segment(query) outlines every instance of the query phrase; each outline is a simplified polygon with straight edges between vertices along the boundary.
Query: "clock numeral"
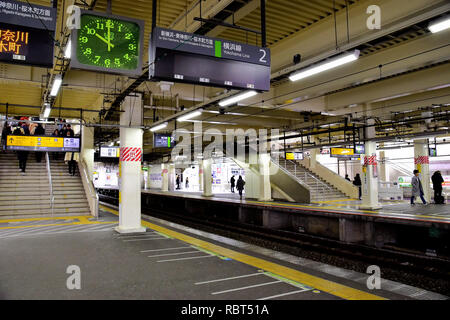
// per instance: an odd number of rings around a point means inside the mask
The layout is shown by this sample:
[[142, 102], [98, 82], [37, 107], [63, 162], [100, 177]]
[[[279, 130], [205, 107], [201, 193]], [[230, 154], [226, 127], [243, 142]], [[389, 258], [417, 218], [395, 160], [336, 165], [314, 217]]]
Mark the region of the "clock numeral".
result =
[[130, 49], [128, 50], [135, 50], [137, 46], [134, 44], [129, 44], [128, 48]]
[[128, 52], [127, 54], [124, 55], [124, 58], [128, 60], [130, 59], [129, 56]]
[[122, 30], [122, 26], [120, 23], [118, 27], [118, 32], [121, 32]]
[[98, 63], [101, 57], [102, 56], [95, 56], [95, 63]]
[[87, 31], [88, 34], [94, 35], [96, 33], [95, 29], [91, 28], [88, 28]]
[[84, 36], [85, 37], [81, 37], [82, 44], [83, 43], [87, 43], [88, 42], [88, 38]]
[[106, 25], [107, 28], [114, 28], [114, 24], [111, 20], [107, 20]]
[[111, 63], [110, 59], [105, 59], [105, 61], [104, 62], [106, 67], [109, 67]]
[[120, 59], [121, 58], [115, 58], [115, 62], [113, 62], [117, 65], [120, 65], [121, 64]]
[[84, 54], [92, 54], [92, 49], [90, 48], [86, 48], [84, 52]]
[[132, 33], [126, 33], [125, 35], [125, 39], [126, 39], [130, 40], [132, 36]]
[[104, 24], [102, 23], [97, 22], [97, 29], [102, 30], [104, 29]]

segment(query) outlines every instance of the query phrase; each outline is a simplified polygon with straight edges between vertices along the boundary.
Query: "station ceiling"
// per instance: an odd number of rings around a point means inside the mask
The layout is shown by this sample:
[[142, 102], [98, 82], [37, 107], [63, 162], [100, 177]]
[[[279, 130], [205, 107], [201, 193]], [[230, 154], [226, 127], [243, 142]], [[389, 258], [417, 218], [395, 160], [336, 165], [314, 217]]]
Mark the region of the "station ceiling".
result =
[[[430, 19], [449, 12], [449, 3], [444, 0], [376, 0], [267, 0], [266, 4], [267, 44], [272, 53], [272, 83], [271, 90], [229, 110], [227, 114], [220, 114], [216, 105], [211, 103], [201, 119], [208, 121], [205, 126], [220, 128], [251, 127], [293, 129], [342, 121], [345, 117], [378, 116], [390, 121], [393, 113], [439, 104], [448, 104], [450, 95], [450, 75], [449, 71], [450, 49], [448, 34], [431, 34], [426, 27]], [[78, 117], [80, 107], [88, 111], [83, 114], [90, 122], [99, 122], [99, 114], [95, 110], [108, 109], [115, 97], [133, 83], [135, 79], [98, 73], [69, 70], [66, 75], [63, 88], [55, 102], [51, 116]], [[5, 113], [4, 103], [10, 103], [9, 113], [39, 115], [45, 84], [45, 78], [50, 69], [0, 64], [0, 113]], [[261, 46], [261, 37], [252, 33], [194, 21], [193, 17], [200, 16], [198, 1], [188, 0], [158, 0], [157, 25]], [[151, 93], [156, 110], [146, 108], [145, 124], [149, 125], [174, 114], [176, 96], [186, 109], [197, 106], [205, 101], [215, 101], [218, 97], [234, 94], [223, 89], [181, 84], [175, 84], [165, 93], [157, 83], [145, 81], [135, 89], [146, 95], [146, 106], [150, 104], [148, 97]], [[217, 19], [249, 29], [260, 30], [260, 0], [203, 0], [201, 17]], [[298, 82], [290, 82], [286, 76], [297, 68], [306, 66], [320, 56], [328, 57], [346, 47], [361, 50], [361, 57], [355, 64]], [[112, 0], [112, 14], [145, 20], [145, 53], [150, 35], [152, 0]], [[366, 25], [368, 7], [374, 4], [380, 6], [382, 13], [382, 30], [369, 30]], [[67, 16], [62, 13], [74, 0], [58, 0], [58, 16], [56, 38], [58, 39]], [[107, 0], [76, 0], [77, 5], [84, 2], [96, 11], [107, 12]], [[302, 62], [296, 67], [291, 60], [295, 54], [301, 54]], [[34, 4], [51, 5], [50, 0], [29, 0]], [[61, 49], [55, 46], [55, 54]]]

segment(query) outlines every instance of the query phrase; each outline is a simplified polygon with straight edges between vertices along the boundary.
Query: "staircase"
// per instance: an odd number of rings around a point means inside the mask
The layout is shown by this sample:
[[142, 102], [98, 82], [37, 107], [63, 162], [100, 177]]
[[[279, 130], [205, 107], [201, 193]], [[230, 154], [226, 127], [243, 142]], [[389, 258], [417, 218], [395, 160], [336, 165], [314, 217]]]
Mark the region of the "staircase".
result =
[[48, 176], [46, 165], [45, 157], [42, 157], [41, 163], [36, 162], [34, 152], [29, 152], [25, 176], [20, 172], [17, 155], [14, 153], [6, 153], [2, 152], [0, 155], [0, 216], [21, 215], [47, 214], [51, 213], [50, 192]]
[[89, 215], [91, 214], [89, 206], [83, 186], [78, 168], [77, 167], [75, 177], [68, 174], [68, 165], [62, 160], [53, 160], [50, 154], [50, 163], [51, 175], [53, 184], [52, 184], [54, 199], [54, 213], [56, 214], [71, 213], [69, 214]]
[[[18, 162], [17, 155], [11, 152], [5, 153], [0, 151], [0, 216], [29, 215], [48, 215], [52, 214], [59, 215], [63, 214], [76, 215], [90, 215], [90, 210], [86, 196], [79, 173], [73, 177], [68, 174], [68, 168], [63, 160], [51, 160], [52, 156], [50, 154], [50, 168], [52, 185], [50, 185], [45, 154], [42, 158], [41, 163], [36, 162], [34, 152], [29, 152], [25, 176], [20, 172]], [[51, 194], [52, 189], [54, 199], [52, 211]]]
[[303, 166], [295, 162], [290, 160], [280, 159], [279, 164], [300, 180], [309, 187], [310, 191], [311, 198], [311, 202], [318, 201], [323, 201], [337, 199], [344, 199], [348, 197], [340, 191], [325, 181]]

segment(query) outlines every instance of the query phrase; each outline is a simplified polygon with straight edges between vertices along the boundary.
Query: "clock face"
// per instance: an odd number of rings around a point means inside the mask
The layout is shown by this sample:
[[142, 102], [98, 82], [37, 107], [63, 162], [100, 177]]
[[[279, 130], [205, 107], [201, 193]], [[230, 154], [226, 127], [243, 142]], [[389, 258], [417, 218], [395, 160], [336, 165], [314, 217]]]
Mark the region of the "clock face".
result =
[[81, 27], [78, 33], [76, 54], [79, 63], [86, 65], [99, 67], [113, 70], [134, 70], [139, 67], [140, 49], [140, 28], [138, 24], [129, 21], [106, 17], [87, 14], [81, 15]]

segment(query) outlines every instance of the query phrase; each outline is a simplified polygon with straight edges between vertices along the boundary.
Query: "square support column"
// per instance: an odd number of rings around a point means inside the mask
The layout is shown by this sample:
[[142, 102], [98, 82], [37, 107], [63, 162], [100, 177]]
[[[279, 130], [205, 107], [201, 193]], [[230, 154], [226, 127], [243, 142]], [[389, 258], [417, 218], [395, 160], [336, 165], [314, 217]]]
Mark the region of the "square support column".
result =
[[266, 153], [263, 153], [258, 155], [259, 168], [260, 178], [260, 191], [258, 200], [261, 201], [272, 201], [271, 196], [270, 172], [270, 155]]
[[202, 161], [203, 177], [203, 196], [210, 197], [213, 195], [212, 192], [212, 170], [211, 172], [212, 159], [205, 159]]
[[[378, 173], [376, 151], [376, 142], [366, 141], [365, 144], [365, 151], [363, 171], [361, 178], [362, 182], [362, 204], [361, 209], [367, 209], [372, 210], [382, 208], [378, 201]], [[375, 138], [375, 126], [370, 127], [366, 128], [366, 139]], [[369, 118], [368, 124], [373, 126], [374, 120]]]
[[428, 139], [419, 139], [414, 141], [414, 165], [415, 169], [419, 170], [419, 177], [421, 181], [425, 199], [429, 204], [431, 201], [430, 178], [429, 160]]
[[164, 192], [168, 192], [169, 188], [169, 165], [164, 163], [162, 163], [161, 166], [161, 171], [162, 181], [161, 190]]
[[94, 127], [81, 126], [82, 145], [81, 154], [81, 159], [83, 159], [86, 164], [86, 167], [90, 181], [94, 178], [92, 177], [93, 173], [94, 163]]
[[122, 104], [122, 111], [120, 115], [120, 123], [122, 127], [120, 129], [120, 145], [119, 180], [119, 226], [114, 229], [120, 233], [136, 233], [145, 232], [146, 228], [141, 226], [141, 165], [143, 148], [143, 130], [140, 128], [133, 128], [132, 126], [142, 126], [142, 99], [141, 95], [131, 97], [127, 97]]

